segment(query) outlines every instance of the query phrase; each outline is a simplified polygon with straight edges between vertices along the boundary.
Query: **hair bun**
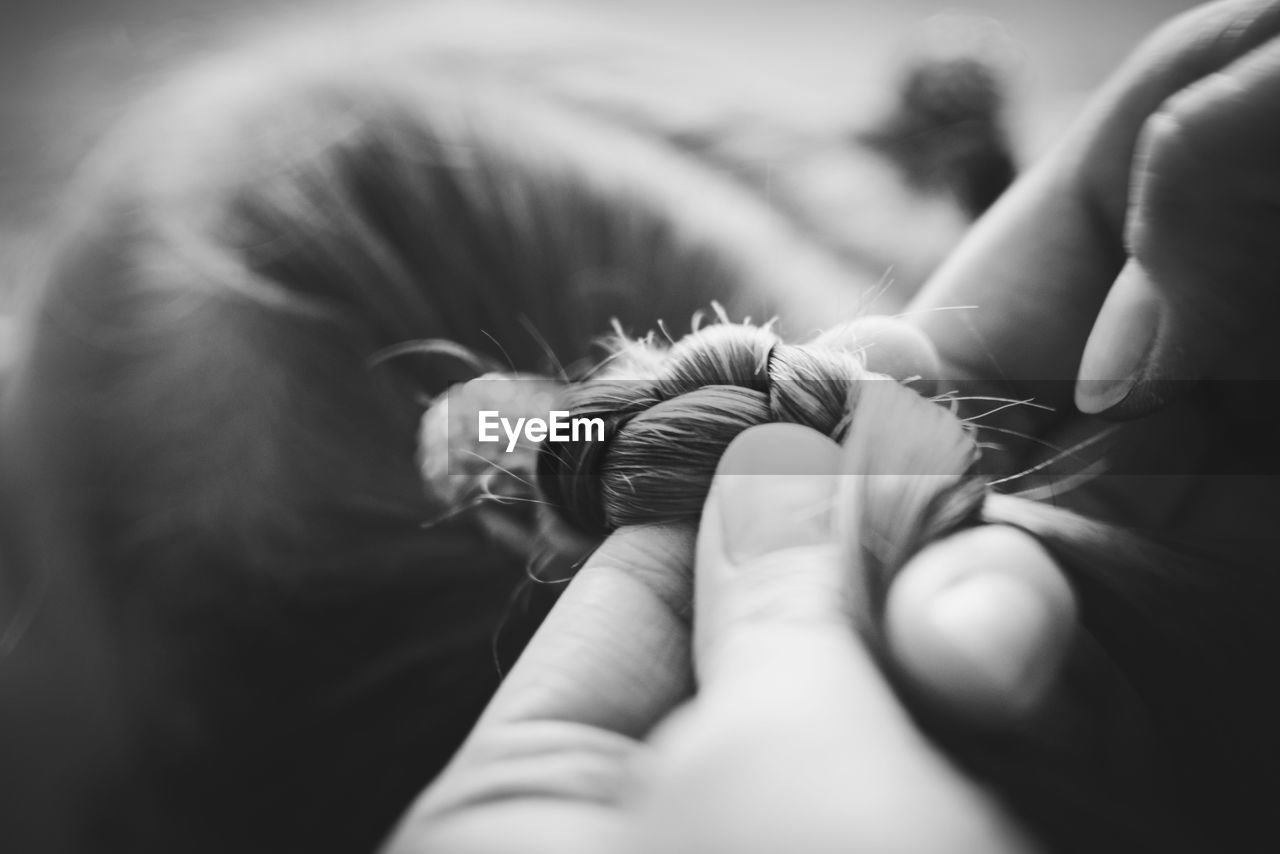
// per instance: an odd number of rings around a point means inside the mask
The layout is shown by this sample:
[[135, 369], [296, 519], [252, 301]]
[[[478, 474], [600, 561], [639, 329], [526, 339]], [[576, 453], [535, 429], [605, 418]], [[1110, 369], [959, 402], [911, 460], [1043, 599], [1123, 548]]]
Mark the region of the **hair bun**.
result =
[[[623, 525], [697, 518], [723, 451], [741, 431], [768, 422], [798, 422], [842, 441], [860, 381], [868, 375], [858, 353], [832, 347], [787, 345], [766, 327], [723, 323], [702, 328], [673, 344], [660, 359], [629, 359], [629, 363], [649, 364], [648, 376], [628, 379], [613, 378], [584, 382], [570, 391], [567, 403], [571, 418], [600, 418], [604, 424], [604, 440], [543, 444], [537, 469], [541, 492], [573, 526], [600, 537]], [[658, 349], [650, 342], [631, 342], [626, 346]]]

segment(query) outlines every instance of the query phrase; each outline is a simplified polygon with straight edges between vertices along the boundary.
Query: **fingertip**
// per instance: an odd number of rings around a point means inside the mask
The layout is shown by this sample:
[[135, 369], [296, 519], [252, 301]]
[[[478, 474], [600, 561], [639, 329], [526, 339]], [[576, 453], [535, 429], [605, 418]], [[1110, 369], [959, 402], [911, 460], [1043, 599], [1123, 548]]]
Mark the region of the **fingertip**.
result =
[[836, 474], [840, 464], [840, 446], [824, 434], [797, 424], [773, 423], [750, 428], [734, 439], [722, 456], [704, 510], [698, 538], [699, 564], [708, 568], [699, 579], [711, 588], [714, 571], [709, 568], [723, 563], [732, 566], [746, 565], [777, 551], [832, 541], [831, 515]]
[[700, 538], [703, 550], [737, 563], [795, 545], [804, 545], [829, 539], [831, 496], [840, 459], [840, 446], [824, 434], [798, 424], [772, 423], [751, 428], [736, 436], [722, 455], [704, 510]]
[[830, 330], [817, 339], [818, 344], [860, 352], [868, 371], [886, 375], [911, 386], [921, 393], [926, 395], [934, 393], [941, 372], [940, 359], [934, 344], [922, 330], [900, 319], [887, 316], [867, 316]]
[[886, 631], [891, 654], [913, 687], [951, 713], [996, 727], [1027, 718], [1051, 692], [1076, 631], [1075, 597], [1058, 567], [1031, 536], [1001, 525], [970, 530], [925, 549], [904, 568], [890, 592], [886, 613]]
[[1178, 396], [1181, 387], [1198, 375], [1193, 349], [1186, 343], [1189, 327], [1161, 292], [1161, 286], [1140, 262], [1132, 258], [1122, 271], [1106, 300], [1084, 350], [1074, 393], [1076, 407], [1082, 413], [1116, 421], [1130, 420], [1153, 413]]
[[749, 428], [734, 438], [723, 453], [717, 467], [716, 478], [726, 475], [804, 475], [831, 474], [838, 470], [839, 445], [829, 437], [814, 429], [795, 423], [768, 423]]
[[724, 682], [726, 674], [760, 674], [762, 648], [768, 648], [770, 660], [792, 661], [787, 643], [816, 626], [844, 626], [848, 617], [843, 609], [845, 576], [831, 518], [840, 462], [840, 446], [821, 433], [795, 424], [771, 424], [749, 429], [735, 439], [723, 455], [699, 525], [695, 579], [695, 658], [701, 683]]
[[1102, 414], [1123, 406], [1138, 391], [1150, 369], [1150, 365], [1165, 308], [1157, 286], [1148, 271], [1135, 259], [1129, 259], [1111, 288], [1089, 336], [1081, 358], [1074, 395], [1077, 408], [1085, 414]]

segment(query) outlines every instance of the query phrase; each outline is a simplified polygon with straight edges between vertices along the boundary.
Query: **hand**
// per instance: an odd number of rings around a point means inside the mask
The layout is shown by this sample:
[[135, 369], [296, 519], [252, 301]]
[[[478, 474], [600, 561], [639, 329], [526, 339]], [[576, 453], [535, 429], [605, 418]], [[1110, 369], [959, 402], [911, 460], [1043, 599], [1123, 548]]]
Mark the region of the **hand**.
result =
[[[985, 394], [1051, 405], [1051, 416], [1015, 406], [983, 437], [1009, 449], [1000, 466], [1014, 474], [1058, 455], [1045, 480], [1014, 478], [1006, 488], [1024, 487], [1106, 522], [1195, 545], [1226, 544], [1219, 560], [1205, 561], [1206, 619], [1227, 623], [1263, 663], [1222, 655], [1220, 680], [1240, 687], [1230, 699], [1213, 692], [1238, 745], [1211, 760], [1222, 764], [1197, 776], [1206, 789], [1187, 798], [1198, 807], [1215, 800], [1217, 834], [1255, 810], [1268, 786], [1248, 782], [1280, 752], [1270, 728], [1266, 683], [1258, 675], [1275, 642], [1270, 628], [1246, 621], [1244, 602], [1274, 603], [1275, 520], [1280, 512], [1273, 419], [1266, 418], [1271, 389], [1233, 381], [1280, 378], [1280, 347], [1268, 330], [1280, 301], [1280, 122], [1274, 108], [1280, 92], [1280, 3], [1237, 0], [1196, 9], [1155, 33], [1102, 91], [1076, 129], [995, 206], [921, 294], [910, 317], [939, 347], [944, 377]], [[1105, 468], [1090, 468], [1078, 459], [1105, 447]], [[973, 310], [932, 310], [972, 304]]]
[[[1269, 477], [1233, 482], [1194, 474], [1268, 471], [1277, 454], [1264, 407], [1271, 390], [1228, 380], [1280, 378], [1280, 344], [1266, 329], [1280, 303], [1280, 119], [1273, 106], [1280, 95], [1280, 3], [1237, 0], [1199, 8], [1166, 26], [1149, 39], [1101, 93], [1074, 133], [1002, 199], [919, 296], [912, 317], [940, 349], [948, 379], [982, 381], [989, 393], [1051, 405], [1058, 415], [1045, 420], [1026, 410], [999, 428], [1030, 435], [1030, 442], [1012, 441], [1014, 470], [1034, 460], [1036, 448], [1070, 449], [1097, 436], [1107, 426], [1081, 415], [1101, 412], [1113, 420], [1151, 414], [1115, 434], [1109, 470], [1159, 478], [1102, 478], [1066, 500], [1114, 522], [1177, 527], [1189, 537], [1255, 537], [1277, 507]], [[977, 306], [974, 310], [932, 311], [957, 304]], [[1206, 386], [1192, 386], [1200, 377], [1218, 380]], [[1069, 462], [1056, 471], [1080, 472]]]
[[[765, 854], [796, 851], [1028, 852], [1035, 846], [992, 796], [963, 775], [915, 727], [852, 628], [856, 568], [836, 544], [829, 513], [838, 483], [839, 450], [830, 440], [796, 425], [770, 425], [746, 432], [726, 451], [697, 536], [683, 527], [623, 529], [608, 540], [569, 586], [449, 768], [421, 797], [388, 844], [387, 854], [511, 852]], [[960, 559], [937, 561], [927, 549], [903, 571], [890, 608], [888, 631], [911, 662], [906, 673], [945, 704], [985, 706], [996, 720], [1013, 721], [1028, 712], [1063, 655], [1074, 623], [1074, 602], [1044, 553], [996, 527], [973, 530], [956, 547]], [[1002, 605], [1029, 600], [1045, 605], [1036, 619], [1003, 622], [1003, 634], [990, 634]], [[966, 550], [984, 560], [964, 561]]]
[[1005, 197], [924, 290], [914, 309], [976, 303], [979, 311], [917, 315], [947, 360], [970, 375], [1011, 381], [1026, 390], [1048, 392], [1053, 403], [1066, 403], [1059, 388], [1042, 385], [1080, 375], [1076, 398], [1084, 412], [1112, 411], [1123, 400], [1130, 415], [1150, 410], [1159, 400], [1142, 392], [1155, 381], [1221, 377], [1276, 376], [1275, 346], [1264, 361], [1240, 359], [1261, 343], [1258, 331], [1280, 305], [1280, 290], [1274, 287], [1280, 264], [1280, 116], [1273, 107], [1280, 92], [1280, 3], [1235, 0], [1199, 8], [1162, 28], [1144, 44], [1099, 95], [1073, 133]]

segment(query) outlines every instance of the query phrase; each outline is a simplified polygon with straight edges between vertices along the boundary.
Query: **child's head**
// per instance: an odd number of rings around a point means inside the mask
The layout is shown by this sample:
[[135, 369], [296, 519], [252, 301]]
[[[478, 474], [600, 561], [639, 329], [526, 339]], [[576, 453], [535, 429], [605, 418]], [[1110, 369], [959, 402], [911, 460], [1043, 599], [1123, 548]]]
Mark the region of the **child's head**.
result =
[[32, 288], [24, 335], [3, 399], [18, 545], [33, 573], [54, 565], [101, 617], [105, 677], [124, 707], [127, 752], [143, 788], [126, 792], [153, 828], [154, 847], [173, 851], [167, 824], [186, 847], [330, 850], [368, 849], [452, 753], [555, 589], [525, 586], [529, 558], [496, 541], [481, 520], [425, 490], [416, 455], [422, 400], [462, 376], [457, 360], [428, 354], [388, 358], [388, 347], [423, 339], [445, 340], [504, 369], [543, 372], [593, 361], [593, 343], [615, 317], [626, 330], [646, 329], [664, 317], [687, 317], [712, 298], [769, 310], [767, 295], [831, 293], [861, 276], [805, 237], [757, 193], [641, 129], [408, 52], [350, 59], [283, 52], [215, 62], [146, 105], [88, 164], [49, 248], [49, 267]]
[[[104, 692], [119, 698], [131, 773], [144, 782], [130, 804], [153, 827], [125, 848], [190, 849], [368, 851], [456, 747], [557, 588], [525, 582], [539, 573], [540, 514], [491, 508], [424, 483], [419, 455], [424, 401], [482, 370], [582, 377], [602, 357], [593, 345], [612, 322], [634, 335], [722, 300], [736, 315], [780, 313], [794, 333], [837, 322], [875, 278], [824, 245], [743, 177], [649, 129], [407, 53], [346, 63], [308, 53], [217, 63], [157, 99], [96, 158], [74, 197], [27, 318], [27, 335], [5, 393], [11, 492], [20, 493], [18, 552], [33, 574], [55, 570], [91, 608], [102, 641]], [[842, 438], [852, 434], [866, 362], [855, 346], [793, 346], [768, 329], [722, 323], [666, 347], [640, 346], [627, 356], [628, 378], [586, 383], [571, 393], [569, 409], [605, 418], [609, 441], [546, 455], [534, 499], [551, 501], [590, 540], [622, 524], [696, 515], [720, 451], [740, 429], [767, 420], [793, 420]], [[1163, 609], [1160, 571], [1110, 577], [1105, 570], [1156, 564], [1168, 554], [1081, 520], [992, 497], [966, 478], [965, 511], [946, 516], [929, 537], [978, 521], [1017, 524], [1062, 550], [1080, 584], [1090, 625], [1135, 670], [1186, 645], [1147, 632], [1146, 611]], [[1167, 668], [1152, 668], [1156, 696], [1176, 680]], [[1187, 612], [1173, 609], [1155, 621], [1160, 632]], [[937, 523], [940, 505], [928, 503], [918, 523]]]

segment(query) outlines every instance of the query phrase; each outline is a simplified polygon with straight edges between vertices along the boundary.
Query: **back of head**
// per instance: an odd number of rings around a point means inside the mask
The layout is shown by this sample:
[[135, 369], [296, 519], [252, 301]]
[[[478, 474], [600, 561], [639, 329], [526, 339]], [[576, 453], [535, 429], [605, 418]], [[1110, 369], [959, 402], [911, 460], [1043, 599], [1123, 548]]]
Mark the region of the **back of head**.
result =
[[474, 515], [424, 490], [416, 459], [421, 400], [458, 377], [458, 365], [432, 357], [381, 358], [388, 348], [416, 339], [444, 340], [516, 371], [542, 371], [583, 360], [612, 317], [630, 329], [689, 314], [712, 298], [755, 301], [787, 270], [800, 293], [844, 287], [844, 268], [751, 193], [640, 131], [424, 57], [410, 45], [343, 58], [304, 40], [215, 61], [157, 95], [123, 126], [86, 167], [46, 253], [5, 399], [20, 559], [34, 574], [54, 572], [92, 607], [105, 661], [99, 673], [120, 705], [127, 780], [122, 813], [142, 816], [124, 850], [368, 850], [452, 753], [500, 678], [494, 659], [509, 660], [548, 603], [515, 601], [530, 557], [505, 548]]

